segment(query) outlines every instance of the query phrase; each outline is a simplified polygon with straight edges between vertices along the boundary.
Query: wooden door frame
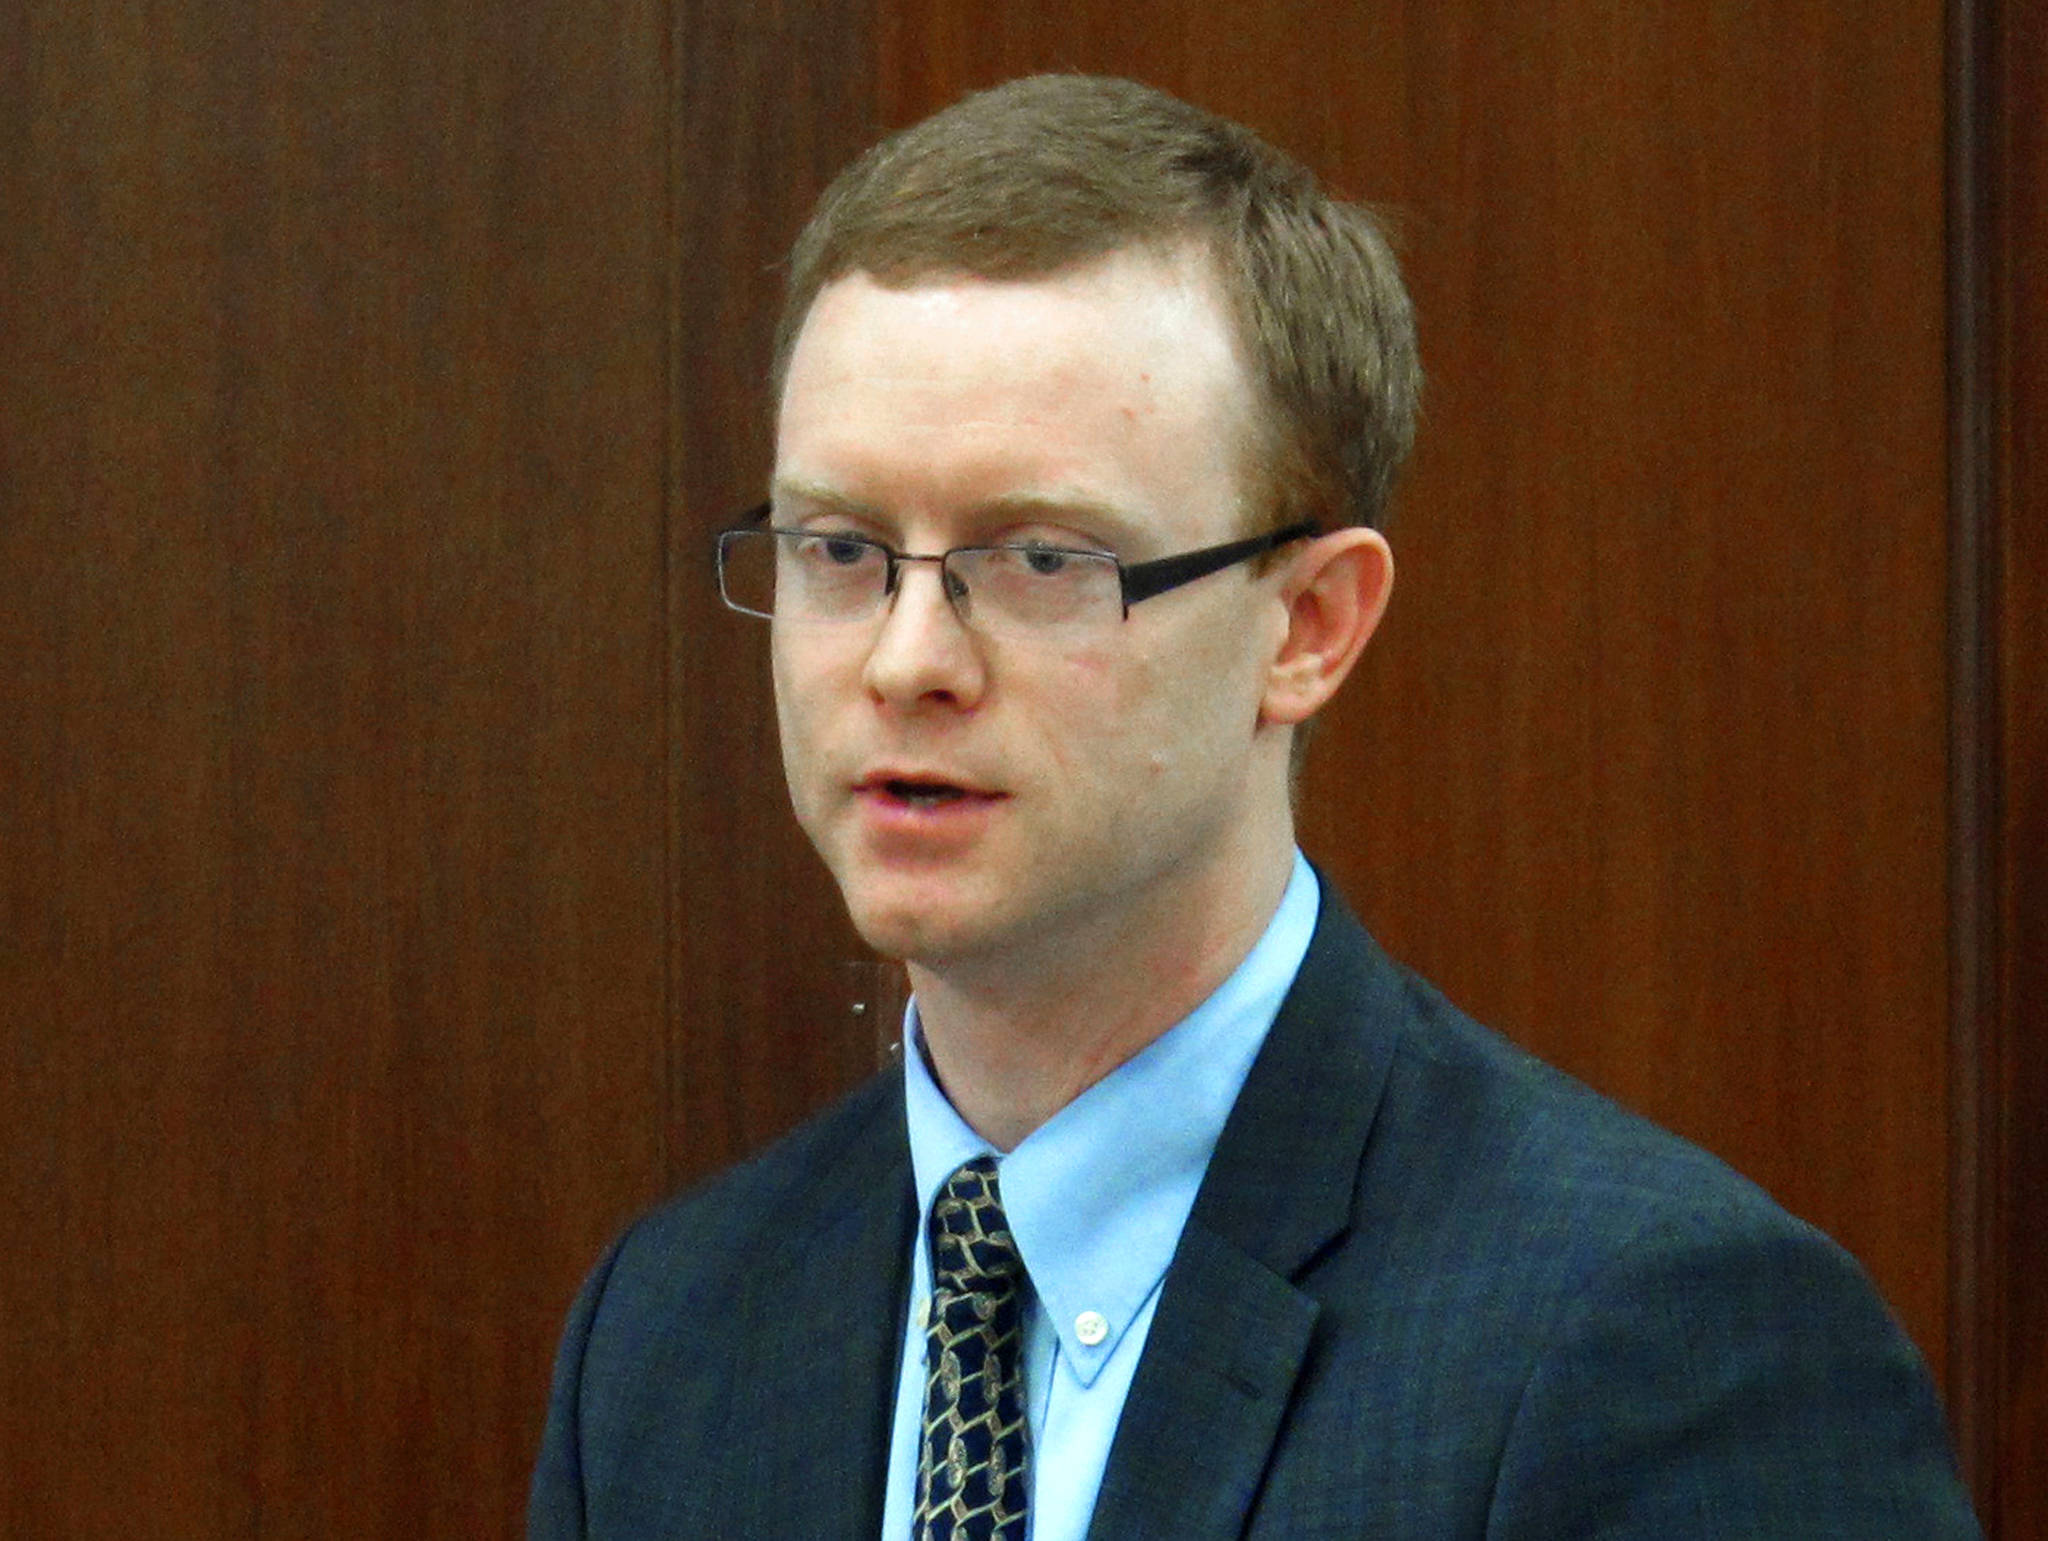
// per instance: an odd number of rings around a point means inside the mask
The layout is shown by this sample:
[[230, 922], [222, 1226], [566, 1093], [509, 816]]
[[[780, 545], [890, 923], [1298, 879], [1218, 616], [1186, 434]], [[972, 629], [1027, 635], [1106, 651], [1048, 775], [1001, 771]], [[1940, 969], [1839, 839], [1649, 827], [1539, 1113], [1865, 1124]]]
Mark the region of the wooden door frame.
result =
[[1948, 200], [1951, 493], [1950, 553], [1952, 1146], [1950, 1408], [1961, 1457], [1992, 1537], [2041, 1534], [2048, 1525], [2048, 1366], [2038, 1348], [2048, 1341], [2048, 1298], [2034, 1282], [2048, 1274], [2048, 1234], [2030, 1211], [2048, 1191], [2048, 911], [2042, 873], [2048, 862], [2048, 803], [2039, 791], [2048, 757], [2048, 627], [2041, 621], [2048, 598], [2048, 479], [2030, 429], [2048, 409], [2048, 312], [2031, 266], [2048, 246], [2048, 137], [2038, 126], [2048, 80], [2048, 26], [2038, 0], [1950, 0], [1949, 18]]

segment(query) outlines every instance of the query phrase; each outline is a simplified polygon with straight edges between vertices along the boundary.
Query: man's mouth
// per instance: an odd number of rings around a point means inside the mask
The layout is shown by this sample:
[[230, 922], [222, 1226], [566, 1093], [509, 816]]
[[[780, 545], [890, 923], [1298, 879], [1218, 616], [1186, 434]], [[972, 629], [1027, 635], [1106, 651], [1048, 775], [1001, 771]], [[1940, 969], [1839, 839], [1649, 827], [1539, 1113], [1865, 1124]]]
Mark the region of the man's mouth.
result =
[[860, 790], [917, 808], [928, 809], [969, 801], [993, 801], [1001, 795], [941, 779], [912, 776], [877, 776], [860, 783]]
[[956, 801], [968, 795], [964, 789], [948, 783], [890, 779], [882, 783], [883, 788], [889, 795], [917, 806], [928, 807]]

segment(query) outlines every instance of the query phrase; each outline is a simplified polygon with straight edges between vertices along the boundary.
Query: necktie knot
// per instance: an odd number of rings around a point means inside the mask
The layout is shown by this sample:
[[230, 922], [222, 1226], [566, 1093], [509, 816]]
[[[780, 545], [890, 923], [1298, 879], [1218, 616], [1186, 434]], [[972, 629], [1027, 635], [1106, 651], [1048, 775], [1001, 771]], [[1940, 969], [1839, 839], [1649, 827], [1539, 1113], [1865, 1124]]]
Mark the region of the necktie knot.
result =
[[934, 1204], [930, 1224], [934, 1282], [940, 1289], [955, 1293], [1000, 1292], [1017, 1284], [1023, 1273], [1023, 1264], [1002, 1209], [996, 1164], [992, 1157], [980, 1156], [964, 1164], [951, 1175]]

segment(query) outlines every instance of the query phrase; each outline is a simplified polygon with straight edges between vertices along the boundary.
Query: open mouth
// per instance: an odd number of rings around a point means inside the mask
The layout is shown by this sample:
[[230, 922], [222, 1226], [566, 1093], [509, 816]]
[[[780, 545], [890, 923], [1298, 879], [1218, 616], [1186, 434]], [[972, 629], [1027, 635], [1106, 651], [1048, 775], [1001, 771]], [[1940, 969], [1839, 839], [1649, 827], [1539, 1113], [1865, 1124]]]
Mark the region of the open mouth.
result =
[[935, 776], [914, 773], [898, 774], [878, 771], [857, 783], [857, 790], [866, 796], [901, 809], [926, 811], [993, 803], [1001, 800], [1007, 795]]
[[892, 778], [881, 783], [882, 789], [891, 797], [918, 807], [935, 807], [965, 799], [971, 795], [966, 789], [947, 783], [919, 781]]

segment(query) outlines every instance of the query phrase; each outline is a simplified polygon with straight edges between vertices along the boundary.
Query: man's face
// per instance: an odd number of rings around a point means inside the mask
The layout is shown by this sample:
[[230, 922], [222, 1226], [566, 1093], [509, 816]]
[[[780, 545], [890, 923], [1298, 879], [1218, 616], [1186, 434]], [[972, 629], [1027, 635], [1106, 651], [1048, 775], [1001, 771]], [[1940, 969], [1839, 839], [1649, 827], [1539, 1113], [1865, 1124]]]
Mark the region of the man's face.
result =
[[[933, 564], [906, 564], [893, 602], [869, 622], [775, 625], [774, 676], [786, 772], [798, 818], [839, 882], [856, 925], [874, 947], [930, 967], [1055, 966], [1068, 948], [1132, 947], [1184, 933], [1199, 947], [1214, 904], [1286, 848], [1285, 731], [1259, 721], [1264, 666], [1286, 625], [1276, 577], [1237, 567], [1133, 607], [1127, 620], [1078, 639], [991, 638], [963, 623], [946, 601]], [[1027, 540], [1109, 551], [1130, 563], [1237, 538], [1247, 530], [1240, 466], [1251, 399], [1226, 317], [1203, 262], [1128, 251], [1051, 278], [1018, 283], [947, 279], [888, 289], [857, 273], [824, 289], [808, 316], [790, 361], [780, 415], [774, 492], [776, 525], [856, 530], [912, 553]]]

